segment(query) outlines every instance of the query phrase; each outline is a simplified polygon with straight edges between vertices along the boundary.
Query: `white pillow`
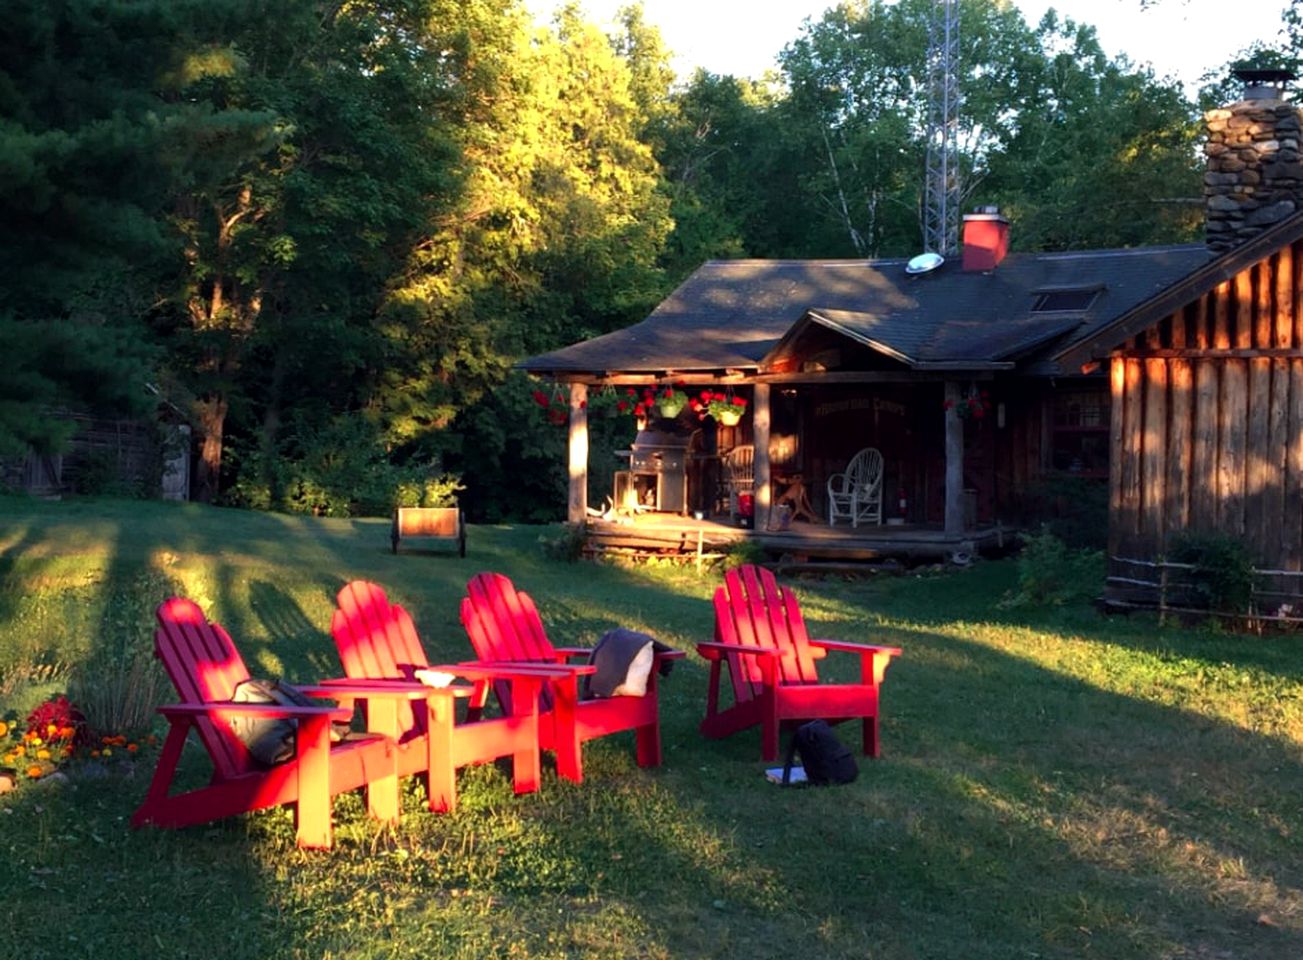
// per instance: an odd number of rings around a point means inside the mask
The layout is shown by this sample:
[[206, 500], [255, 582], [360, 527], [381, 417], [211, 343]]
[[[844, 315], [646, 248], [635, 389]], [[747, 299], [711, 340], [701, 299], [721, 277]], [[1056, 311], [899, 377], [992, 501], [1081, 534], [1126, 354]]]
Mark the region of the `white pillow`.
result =
[[654, 648], [653, 643], [649, 641], [640, 649], [638, 653], [630, 663], [624, 682], [617, 686], [613, 692], [613, 696], [645, 696], [650, 675], [654, 660]]

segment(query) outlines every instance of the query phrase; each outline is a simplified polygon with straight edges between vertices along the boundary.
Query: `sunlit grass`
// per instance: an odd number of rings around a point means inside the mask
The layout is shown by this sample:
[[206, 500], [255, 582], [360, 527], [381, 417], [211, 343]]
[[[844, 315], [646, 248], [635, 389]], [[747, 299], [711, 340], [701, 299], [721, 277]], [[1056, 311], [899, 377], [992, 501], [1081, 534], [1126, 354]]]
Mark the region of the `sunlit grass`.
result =
[[[453, 817], [428, 814], [415, 782], [407, 784], [402, 825], [394, 831], [373, 826], [356, 796], [337, 800], [337, 849], [325, 855], [294, 850], [290, 812], [281, 809], [180, 832], [128, 832], [124, 820], [142, 798], [148, 771], [27, 790], [0, 800], [0, 842], [13, 878], [0, 898], [0, 920], [26, 956], [509, 957], [933, 957], [1284, 958], [1303, 952], [1303, 650], [1295, 637], [1247, 637], [1100, 616], [1087, 608], [1005, 611], [996, 604], [1015, 582], [1011, 562], [946, 575], [794, 582], [814, 635], [903, 646], [883, 689], [885, 754], [847, 788], [787, 792], [763, 782], [755, 733], [709, 743], [695, 732], [704, 704], [705, 666], [694, 657], [678, 665], [661, 689], [666, 763], [659, 771], [638, 771], [627, 735], [589, 744], [582, 786], [546, 777], [539, 793], [517, 799], [496, 765], [462, 773], [463, 806]], [[100, 501], [38, 502], [0, 498], [0, 675], [5, 707], [24, 709], [109, 643], [149, 629], [147, 611], [164, 596], [112, 601], [124, 589], [181, 590], [230, 629], [254, 673], [308, 680], [339, 671], [327, 632], [335, 590], [354, 576], [377, 580], [413, 612], [432, 659], [462, 659], [470, 653], [456, 611], [467, 578], [484, 569], [501, 570], [536, 597], [555, 643], [590, 643], [615, 624], [646, 630], [683, 649], [711, 636], [713, 575], [665, 566], [630, 569], [553, 563], [539, 551], [537, 527], [472, 528], [465, 562], [444, 551], [389, 553], [387, 521], [317, 520], [179, 505]], [[820, 668], [829, 679], [854, 677], [855, 661], [832, 653]], [[201, 781], [206, 769], [196, 748], [189, 769]]]

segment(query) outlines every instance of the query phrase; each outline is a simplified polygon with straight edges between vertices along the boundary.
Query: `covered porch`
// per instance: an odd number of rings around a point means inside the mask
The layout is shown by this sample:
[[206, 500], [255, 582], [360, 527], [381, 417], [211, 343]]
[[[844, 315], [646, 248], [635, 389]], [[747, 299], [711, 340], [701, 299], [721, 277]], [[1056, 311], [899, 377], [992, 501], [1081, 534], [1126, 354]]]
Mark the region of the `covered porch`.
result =
[[608, 554], [704, 556], [719, 554], [740, 541], [755, 541], [774, 557], [794, 563], [876, 562], [891, 559], [913, 562], [935, 562], [1004, 548], [1013, 531], [998, 523], [980, 525], [951, 537], [942, 529], [920, 525], [862, 526], [858, 528], [794, 521], [784, 531], [742, 527], [726, 518], [702, 519], [674, 514], [651, 512], [608, 519], [589, 517], [586, 523], [586, 537], [590, 554]]
[[[993, 371], [967, 371], [961, 380], [942, 372], [884, 370], [810, 376], [788, 373], [724, 376], [626, 377], [570, 384], [568, 521], [585, 527], [594, 548], [654, 552], [716, 552], [741, 539], [757, 541], [772, 554], [832, 560], [871, 561], [885, 558], [930, 561], [999, 548], [1017, 522], [1017, 512], [1005, 508], [1041, 469], [1043, 397], [1027, 395], [1026, 383], [997, 383]], [[747, 413], [739, 424], [729, 427], [684, 411], [677, 425], [694, 434], [685, 477], [686, 493], [668, 510], [648, 509], [648, 502], [621, 502], [617, 477], [615, 500], [589, 499], [588, 400], [592, 391], [612, 382], [618, 388], [673, 382], [688, 393], [725, 389], [747, 400]], [[881, 522], [829, 522], [827, 482], [866, 446], [882, 453]], [[736, 497], [729, 498], [729, 455], [740, 447], [752, 449], [751, 516], [741, 516]], [[672, 424], [661, 419], [651, 425], [665, 430]]]

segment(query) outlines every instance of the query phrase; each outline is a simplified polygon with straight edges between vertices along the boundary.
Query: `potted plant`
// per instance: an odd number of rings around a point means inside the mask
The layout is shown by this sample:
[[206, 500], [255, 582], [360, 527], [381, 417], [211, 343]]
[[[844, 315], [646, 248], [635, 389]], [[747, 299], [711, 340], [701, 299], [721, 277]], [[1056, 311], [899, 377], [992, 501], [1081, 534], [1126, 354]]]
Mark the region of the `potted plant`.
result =
[[735, 426], [740, 420], [746, 409], [747, 403], [745, 398], [726, 393], [703, 391], [693, 403], [693, 409], [697, 411], [699, 417], [710, 416], [719, 424], [725, 426]]
[[[554, 425], [566, 425], [569, 420], [569, 399], [558, 387], [550, 394], [540, 389], [535, 389], [532, 393], [533, 401], [543, 409], [547, 421]], [[580, 405], [582, 409], [587, 407], [586, 401]]]
[[954, 408], [958, 417], [964, 420], [982, 420], [990, 411], [991, 406], [988, 391], [973, 391], [960, 399], [957, 403], [947, 400], [944, 405], [944, 409], [948, 410]]
[[655, 402], [662, 417], [672, 419], [677, 417], [688, 403], [688, 395], [682, 390], [673, 385], [668, 385], [656, 394]]

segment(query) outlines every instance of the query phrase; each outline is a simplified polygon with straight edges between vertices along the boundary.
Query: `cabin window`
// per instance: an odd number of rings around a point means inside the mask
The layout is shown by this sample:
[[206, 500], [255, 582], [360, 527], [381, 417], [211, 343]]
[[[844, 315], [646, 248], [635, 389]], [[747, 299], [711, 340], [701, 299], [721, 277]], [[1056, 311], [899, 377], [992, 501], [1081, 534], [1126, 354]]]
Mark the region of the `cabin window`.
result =
[[1062, 391], [1054, 397], [1051, 448], [1051, 465], [1054, 470], [1082, 477], [1108, 477], [1108, 466], [1110, 417], [1108, 396], [1102, 384], [1098, 389]]

